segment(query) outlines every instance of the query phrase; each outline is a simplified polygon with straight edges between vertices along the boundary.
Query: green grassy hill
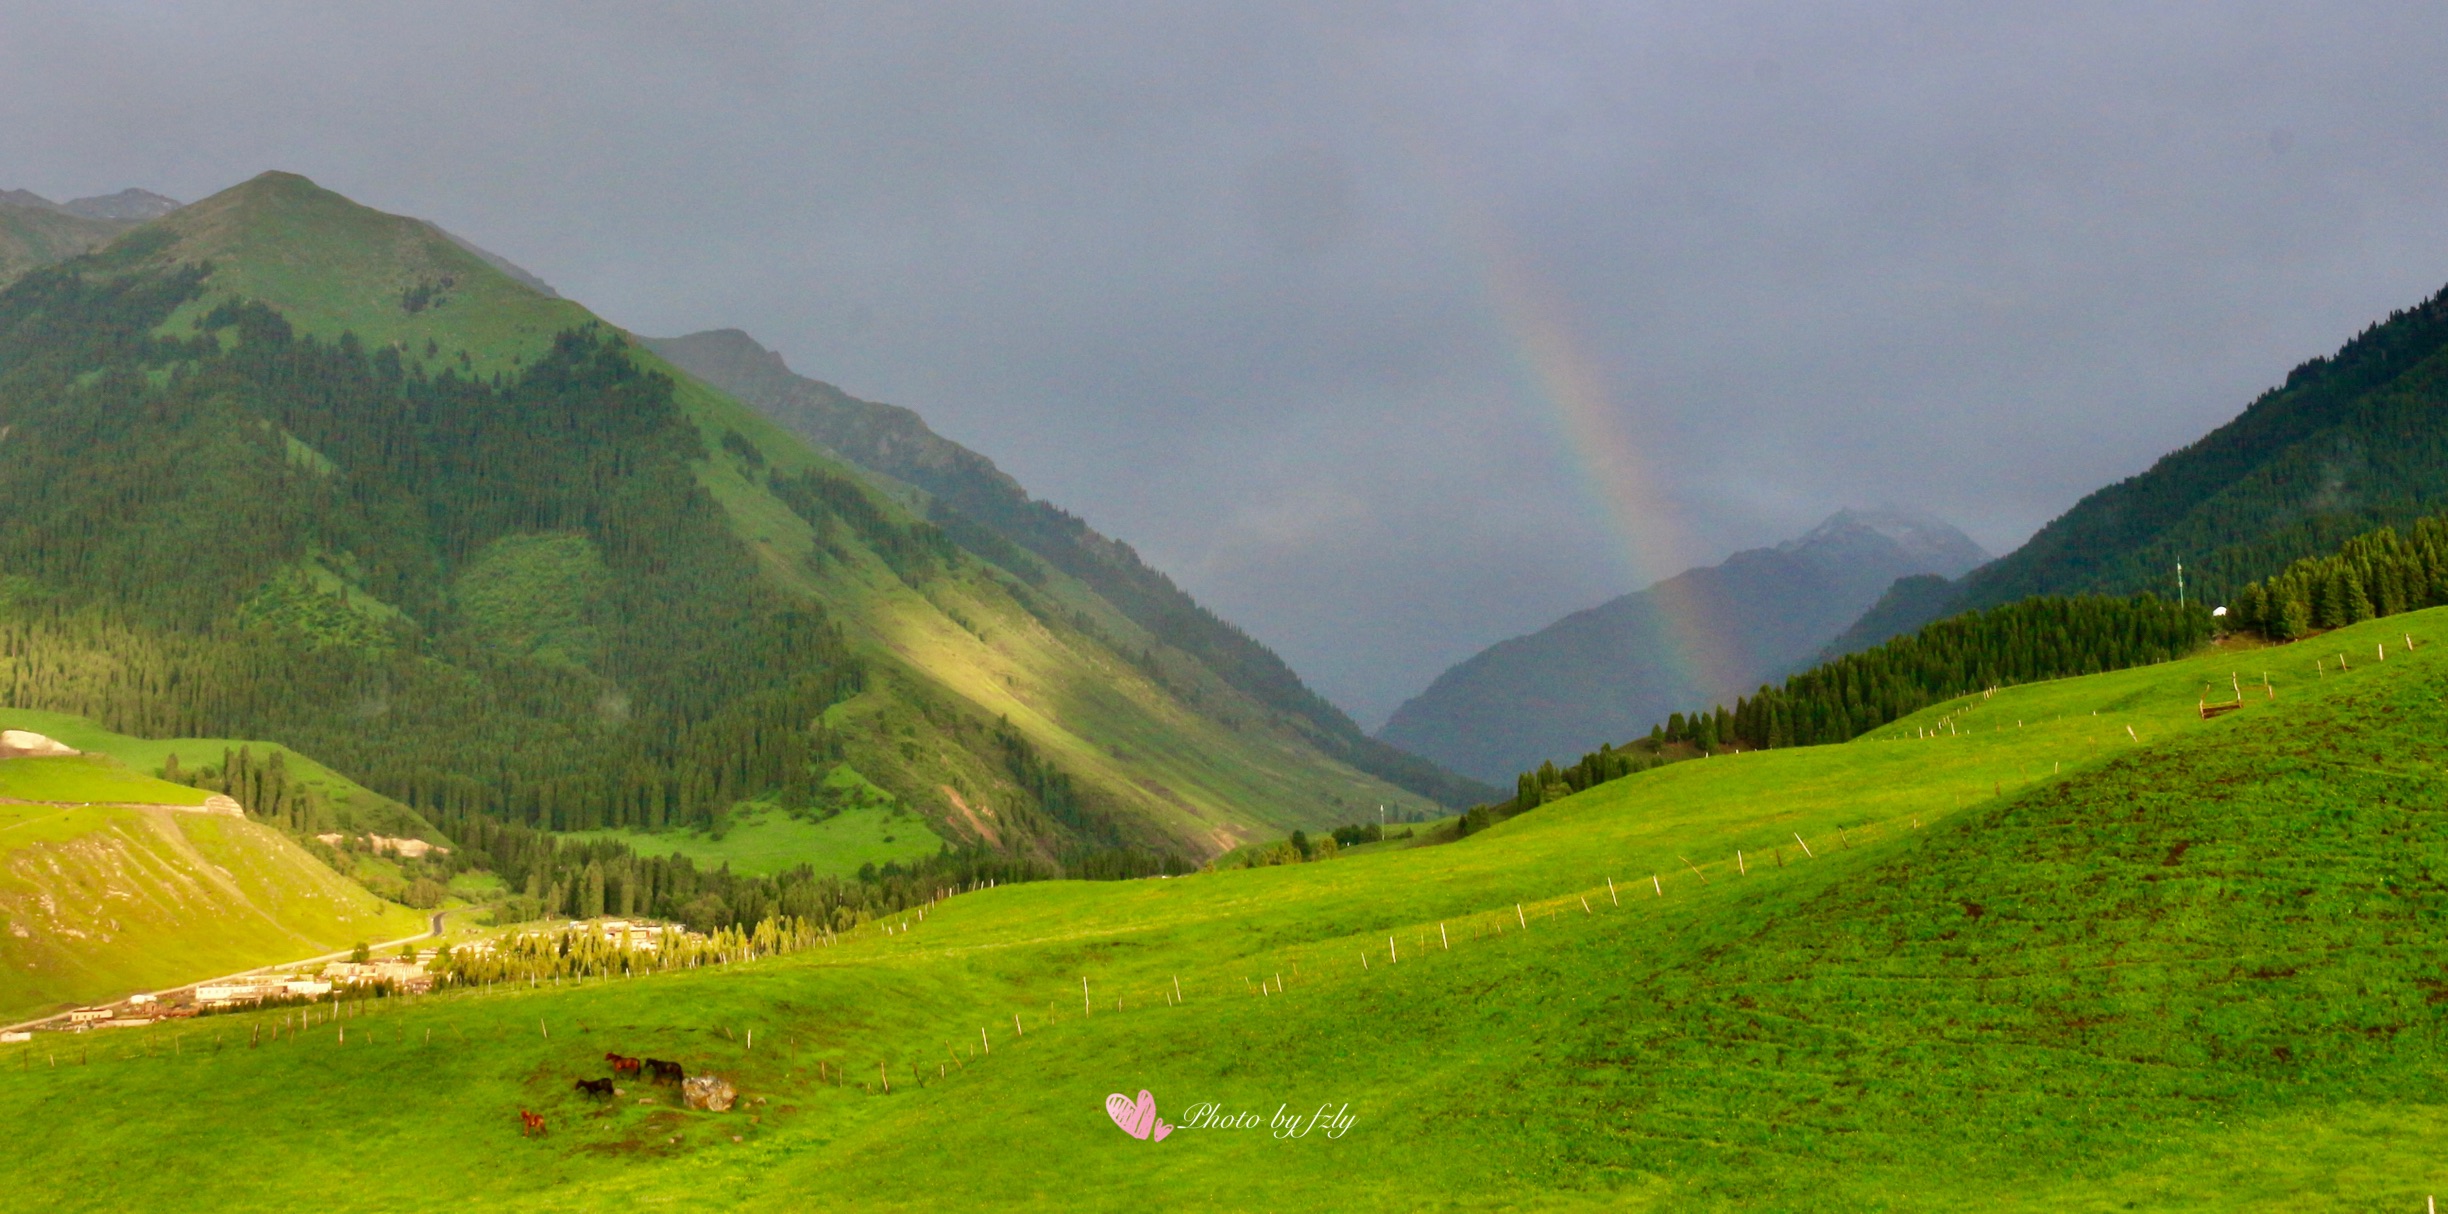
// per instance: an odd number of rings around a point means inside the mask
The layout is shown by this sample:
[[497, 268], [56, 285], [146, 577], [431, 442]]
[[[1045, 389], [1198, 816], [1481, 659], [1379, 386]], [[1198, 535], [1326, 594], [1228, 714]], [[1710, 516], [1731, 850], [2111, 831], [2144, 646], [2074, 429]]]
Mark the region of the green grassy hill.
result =
[[200, 805], [210, 790], [155, 780], [173, 759], [181, 759], [188, 770], [219, 763], [225, 754], [249, 747], [268, 761], [273, 754], [281, 755], [293, 782], [316, 793], [331, 812], [330, 828], [352, 833], [375, 833], [447, 843], [449, 839], [405, 806], [373, 792], [310, 757], [276, 743], [248, 739], [183, 737], [147, 739], [114, 732], [78, 715], [0, 707], [0, 729], [26, 730], [47, 736], [89, 756], [102, 756], [118, 765], [114, 778], [144, 781], [146, 795], [105, 799]]
[[[247, 1044], [261, 1018], [227, 1017], [103, 1041], [78, 1061], [51, 1040], [0, 1058], [0, 1096], [37, 1168], [12, 1195], [30, 1208], [110, 1208], [217, 1199], [388, 1208], [449, 1196], [484, 1207], [588, 1209], [716, 1194], [741, 1207], [1893, 1209], [2412, 1209], [2448, 1182], [2434, 1147], [2448, 1120], [2448, 1072], [2438, 1048], [2448, 837], [2433, 818], [2448, 789], [2448, 609], [2362, 624], [2287, 647], [2212, 651], [2180, 662], [1959, 698], [1847, 743], [1695, 760], [1610, 782], [1453, 844], [1170, 880], [1003, 886], [792, 957], [645, 979], [436, 997]], [[733, 1076], [750, 1102], [730, 1115], [682, 1113], [642, 1088], [600, 1106], [568, 1090], [612, 1048]], [[1104, 1095], [1145, 1088], [1177, 1131], [1163, 1143], [1127, 1139], [1105, 1117]], [[1325, 1108], [1352, 1117], [1342, 1136], [1274, 1137], [1266, 1119]], [[1259, 1129], [1191, 1128], [1201, 1104], [1257, 1114]], [[2205, 722], [2196, 707], [2240, 682], [2244, 708]], [[519, 1107], [549, 1116], [550, 1137], [521, 1139]], [[40, 1115], [73, 1098], [78, 1118]]]
[[0, 543], [0, 686], [11, 705], [84, 714], [130, 735], [240, 734], [281, 739], [434, 818], [472, 812], [551, 829], [687, 830], [759, 799], [821, 816], [822, 773], [845, 761], [951, 841], [1049, 861], [1121, 849], [1205, 856], [1256, 837], [1433, 806], [1322, 751], [1308, 729], [1162, 641], [1078, 579], [1032, 565], [1010, 569], [957, 547], [903, 500], [562, 300], [521, 285], [422, 221], [371, 211], [290, 174], [268, 174], [136, 229], [95, 255], [28, 274], [0, 294], [0, 364], [26, 369], [0, 396], [16, 458], [0, 470], [0, 500], [22, 524]]
[[258, 821], [177, 809], [202, 806], [209, 791], [157, 778], [169, 755], [182, 754], [195, 761], [242, 747], [283, 755], [300, 784], [317, 791], [345, 831], [440, 837], [411, 812], [282, 747], [231, 739], [135, 739], [63, 714], [0, 709], [0, 728], [34, 730], [86, 753], [77, 757], [0, 759], [0, 1022], [85, 1003], [422, 932], [424, 915], [378, 897], [273, 827]]
[[98, 247], [132, 226], [127, 222], [79, 216], [16, 191], [0, 191], [0, 283], [4, 283], [35, 267], [50, 264]]
[[[42, 1014], [68, 1006], [344, 949], [359, 941], [380, 941], [422, 934], [424, 915], [381, 899], [337, 873], [272, 827], [248, 819], [173, 810], [0, 804], [0, 1021]], [[20, 760], [1, 763], [72, 763], [78, 760]]]
[[202, 806], [208, 792], [136, 773], [105, 757], [104, 756], [23, 757], [0, 760], [0, 800], [60, 804], [120, 803], [139, 805]]

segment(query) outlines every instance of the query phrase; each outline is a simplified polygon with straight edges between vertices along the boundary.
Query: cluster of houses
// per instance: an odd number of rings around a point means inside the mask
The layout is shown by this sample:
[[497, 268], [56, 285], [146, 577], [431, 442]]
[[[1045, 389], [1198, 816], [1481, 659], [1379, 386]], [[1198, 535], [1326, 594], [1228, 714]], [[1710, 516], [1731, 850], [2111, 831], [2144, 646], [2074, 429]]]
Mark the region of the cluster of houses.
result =
[[[76, 1032], [150, 1025], [163, 1020], [282, 1001], [320, 999], [342, 990], [385, 984], [395, 993], [421, 993], [430, 989], [434, 980], [426, 967], [437, 954], [429, 949], [414, 955], [327, 963], [317, 973], [281, 972], [250, 974], [201, 984], [183, 991], [135, 995], [119, 1003], [74, 1009], [42, 1025], [45, 1029]], [[620, 919], [568, 921], [566, 928], [530, 928], [519, 933], [518, 940], [555, 940], [564, 932], [598, 937], [615, 946], [650, 952], [694, 935], [681, 926]], [[375, 838], [377, 845], [396, 844], [404, 855], [420, 855], [427, 844], [420, 840]], [[457, 946], [460, 952], [491, 953], [497, 942], [480, 940]], [[29, 1031], [0, 1031], [0, 1044], [28, 1041]]]
[[[393, 992], [419, 993], [431, 989], [432, 979], [425, 966], [435, 955], [429, 950], [412, 959], [403, 956], [358, 962], [332, 962], [316, 973], [286, 972], [251, 974], [206, 983], [181, 991], [134, 995], [119, 1003], [74, 1009], [40, 1026], [55, 1031], [83, 1032], [111, 1028], [147, 1026], [165, 1020], [280, 1001], [319, 999], [345, 989], [387, 984]], [[0, 1044], [29, 1041], [28, 1029], [0, 1033]]]
[[[198, 1007], [151, 994], [139, 994], [117, 1004], [78, 1008], [52, 1020], [43, 1027], [64, 1031], [81, 1032], [112, 1028], [149, 1026], [165, 1019], [185, 1018], [197, 1014]], [[0, 1044], [29, 1041], [30, 1031], [18, 1030], [0, 1033]]]
[[[421, 839], [368, 834], [362, 838], [369, 849], [376, 855], [394, 854], [404, 858], [417, 859], [430, 854], [449, 854], [450, 849]], [[331, 832], [314, 835], [318, 841], [335, 848], [341, 847], [348, 837], [343, 833]]]

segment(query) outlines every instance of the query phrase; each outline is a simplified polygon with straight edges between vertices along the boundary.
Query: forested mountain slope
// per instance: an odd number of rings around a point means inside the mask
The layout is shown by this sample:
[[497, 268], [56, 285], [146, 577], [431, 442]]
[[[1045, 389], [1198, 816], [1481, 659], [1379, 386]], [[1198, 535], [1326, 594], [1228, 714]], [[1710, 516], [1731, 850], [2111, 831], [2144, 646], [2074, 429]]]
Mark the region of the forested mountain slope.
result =
[[9, 704], [84, 713], [130, 733], [274, 737], [433, 815], [474, 812], [551, 828], [708, 823], [743, 798], [821, 814], [827, 770], [849, 762], [969, 844], [1048, 857], [1114, 847], [1207, 853], [1255, 833], [1357, 818], [1380, 802], [1425, 809], [1415, 798], [1333, 760], [1219, 679], [1151, 654], [1130, 620], [1072, 582], [994, 566], [729, 397], [681, 374], [574, 303], [531, 290], [423, 222], [365, 209], [292, 174], [269, 174], [133, 230], [99, 253], [29, 273], [0, 293], [0, 505], [16, 525], [0, 536], [0, 609]]
[[730, 329], [645, 341], [675, 364], [753, 406], [801, 438], [870, 470], [924, 491], [926, 516], [956, 542], [988, 559], [1023, 572], [1037, 559], [1081, 581], [1162, 644], [1196, 662], [1301, 730], [1310, 742], [1345, 762], [1446, 805], [1464, 805], [1494, 791], [1366, 735], [1346, 714], [1309, 689], [1278, 655], [1202, 606], [1164, 574], [1146, 565], [1128, 544], [1107, 537], [1052, 503], [1036, 499], [987, 457], [938, 435], [913, 410], [854, 398], [829, 384], [799, 375], [742, 331]]
[[1860, 648], [1950, 612], [2004, 603], [2035, 594], [2177, 592], [2175, 565], [2183, 563], [2188, 596], [2224, 604], [2247, 583], [2380, 525], [2402, 526], [2448, 501], [2448, 292], [2443, 292], [2367, 328], [2330, 355], [2305, 362], [2229, 422], [2135, 476], [2089, 494], [2013, 553], [1967, 575], [1949, 596], [1911, 587], [1879, 609], [1883, 621], [1846, 637], [1837, 648]]
[[1927, 573], [1956, 576], [1985, 558], [1973, 542], [1943, 522], [1895, 511], [1843, 511], [1804, 536], [1772, 548], [1749, 550], [1565, 618], [1533, 634], [1504, 641], [1456, 665], [1395, 712], [1380, 736], [1483, 780], [1511, 783], [1515, 773], [1546, 760], [1632, 739], [1673, 712], [1698, 704], [1730, 702], [1802, 664], [1900, 576]]

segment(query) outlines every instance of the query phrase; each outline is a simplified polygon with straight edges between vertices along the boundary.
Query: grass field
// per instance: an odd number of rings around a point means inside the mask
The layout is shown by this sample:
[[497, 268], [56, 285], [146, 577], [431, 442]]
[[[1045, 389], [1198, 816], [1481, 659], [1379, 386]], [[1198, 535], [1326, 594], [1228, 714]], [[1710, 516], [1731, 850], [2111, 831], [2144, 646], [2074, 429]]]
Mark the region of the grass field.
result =
[[133, 771], [104, 755], [82, 755], [70, 757], [24, 757], [0, 760], [0, 799], [70, 803], [119, 803], [177, 805], [201, 805], [208, 795], [205, 791], [171, 783]]
[[939, 852], [943, 842], [921, 818], [901, 811], [870, 807], [848, 809], [818, 822], [796, 818], [774, 807], [755, 806], [742, 811], [720, 841], [703, 831], [640, 832], [625, 830], [570, 832], [571, 837], [620, 839], [643, 856], [686, 855], [702, 870], [727, 863], [734, 872], [769, 876], [805, 864], [821, 875], [851, 876], [864, 864], [904, 863]]
[[[584, 987], [445, 995], [247, 1045], [251, 1015], [0, 1054], [0, 1106], [32, 1161], [0, 1202], [27, 1209], [158, 1208], [173, 1204], [576, 1209], [715, 1201], [742, 1207], [1893, 1209], [2415, 1209], [2447, 1181], [2448, 1082], [2437, 1034], [2447, 985], [2448, 804], [2448, 612], [2349, 628], [2311, 642], [1966, 697], [1847, 745], [1695, 760], [1602, 786], [1454, 844], [1170, 880], [1004, 886], [792, 958]], [[751, 1103], [725, 1116], [572, 1094], [606, 1049], [675, 1058], [734, 1077]], [[1128, 1139], [1105, 1117], [1104, 1095], [1145, 1088], [1178, 1131], [1163, 1143]], [[2197, 716], [2202, 687], [2268, 671], [2274, 691], [2215, 721]], [[1348, 1130], [1277, 1137], [1267, 1119], [1325, 1108], [1351, 1117]], [[1205, 1105], [1257, 1114], [1258, 1129], [1195, 1124]], [[544, 1111], [551, 1136], [521, 1139], [518, 1108]], [[2314, 660], [2342, 651], [2352, 671], [2316, 675]]]
[[[174, 753], [188, 769], [221, 763], [223, 754], [247, 747], [259, 756], [281, 753], [290, 778], [316, 790], [347, 822], [349, 829], [445, 840], [411, 810], [360, 785], [297, 751], [265, 741], [221, 738], [142, 739], [110, 731], [79, 715], [0, 707], [0, 728], [35, 731], [89, 755], [105, 755], [135, 772], [156, 776]], [[31, 798], [27, 799], [159, 800], [165, 803], [199, 804], [207, 793], [177, 785], [153, 798]], [[0, 791], [0, 796], [23, 795]]]

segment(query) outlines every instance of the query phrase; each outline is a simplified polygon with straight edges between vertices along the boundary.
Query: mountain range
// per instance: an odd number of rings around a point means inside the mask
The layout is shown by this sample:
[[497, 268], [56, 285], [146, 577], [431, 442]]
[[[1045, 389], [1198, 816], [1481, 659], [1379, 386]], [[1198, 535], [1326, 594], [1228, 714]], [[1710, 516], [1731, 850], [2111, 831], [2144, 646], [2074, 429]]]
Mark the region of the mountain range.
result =
[[[957, 480], [925, 480], [871, 443], [872, 470], [815, 446], [505, 263], [423, 221], [367, 209], [293, 174], [271, 173], [145, 222], [18, 205], [13, 212], [93, 225], [0, 291], [0, 505], [16, 524], [0, 542], [0, 622], [17, 632], [0, 670], [15, 706], [78, 713], [130, 734], [269, 737], [310, 752], [442, 825], [475, 814], [561, 830], [718, 824], [736, 803], [820, 816], [845, 780], [881, 788], [958, 846], [1052, 858], [1116, 849], [1199, 857], [1297, 827], [1435, 812], [1436, 802], [1365, 769], [1458, 797], [1476, 787], [1358, 737], [1267, 653], [1075, 519], [1063, 542], [1019, 543], [944, 504]], [[1065, 519], [1004, 480], [998, 492], [1056, 533]]]
[[1379, 735], [1384, 740], [1481, 780], [1504, 781], [1539, 762], [1629, 740], [1676, 711], [1725, 702], [1811, 664], [1821, 650], [1899, 579], [1916, 575], [1958, 576], [1987, 558], [1976, 544], [1946, 523], [1910, 511], [1840, 511], [1799, 539], [1734, 554], [1718, 565], [1695, 569], [1565, 618], [1534, 633], [1496, 644], [1442, 673], [1426, 690], [1397, 709]]

